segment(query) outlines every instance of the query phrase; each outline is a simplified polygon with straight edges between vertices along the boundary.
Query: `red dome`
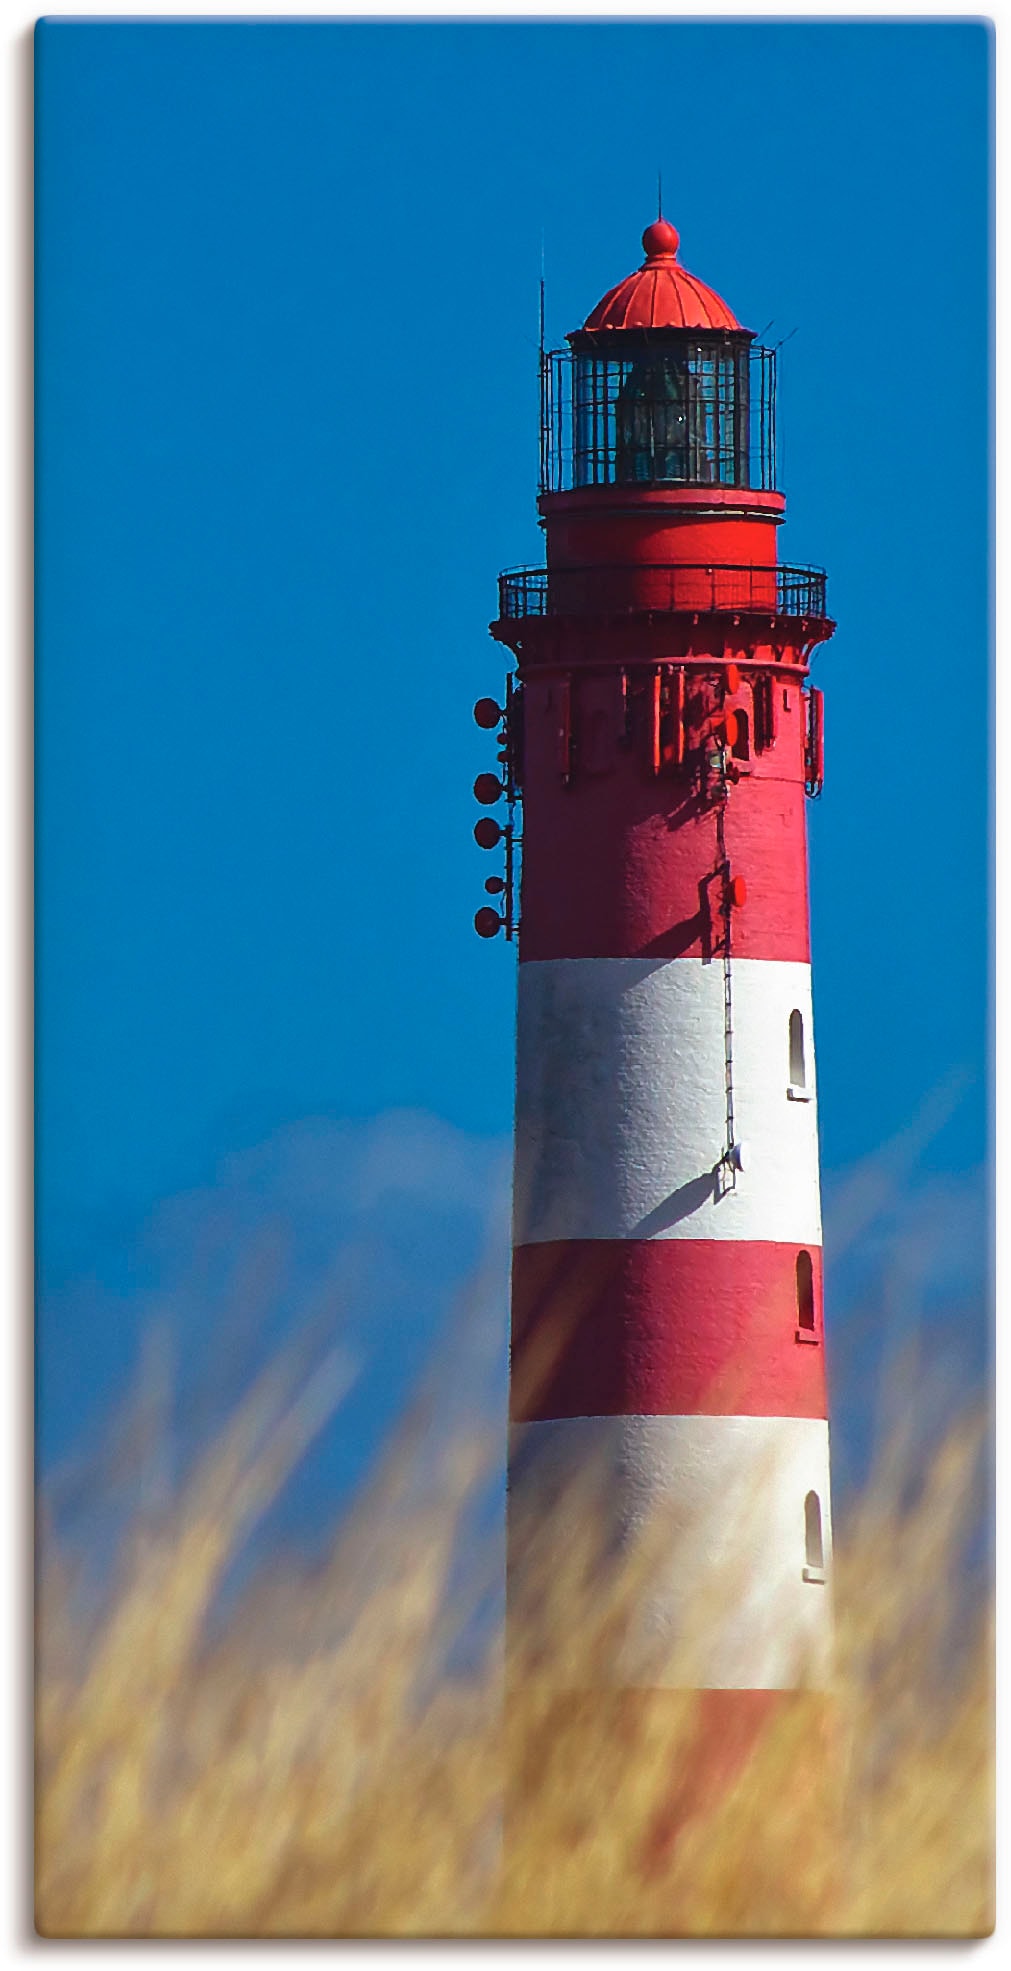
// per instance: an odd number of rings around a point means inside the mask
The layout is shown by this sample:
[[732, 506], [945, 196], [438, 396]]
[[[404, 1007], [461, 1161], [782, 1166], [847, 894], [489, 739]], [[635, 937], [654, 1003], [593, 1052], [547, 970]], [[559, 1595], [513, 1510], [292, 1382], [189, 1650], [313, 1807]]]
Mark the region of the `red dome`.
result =
[[656, 328], [674, 328], [735, 330], [741, 327], [726, 303], [712, 290], [685, 270], [677, 261], [679, 234], [669, 222], [660, 218], [646, 229], [642, 241], [647, 258], [642, 266], [607, 293], [584, 323], [586, 330]]

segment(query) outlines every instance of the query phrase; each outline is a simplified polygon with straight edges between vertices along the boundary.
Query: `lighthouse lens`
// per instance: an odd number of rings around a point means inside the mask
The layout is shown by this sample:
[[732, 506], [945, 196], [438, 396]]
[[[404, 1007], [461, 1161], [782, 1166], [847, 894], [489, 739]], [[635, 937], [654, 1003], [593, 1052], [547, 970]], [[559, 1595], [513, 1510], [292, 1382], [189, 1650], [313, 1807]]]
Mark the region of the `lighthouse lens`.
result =
[[688, 475], [687, 375], [685, 365], [673, 357], [646, 360], [631, 365], [619, 392], [617, 411], [616, 477], [619, 483], [683, 482]]

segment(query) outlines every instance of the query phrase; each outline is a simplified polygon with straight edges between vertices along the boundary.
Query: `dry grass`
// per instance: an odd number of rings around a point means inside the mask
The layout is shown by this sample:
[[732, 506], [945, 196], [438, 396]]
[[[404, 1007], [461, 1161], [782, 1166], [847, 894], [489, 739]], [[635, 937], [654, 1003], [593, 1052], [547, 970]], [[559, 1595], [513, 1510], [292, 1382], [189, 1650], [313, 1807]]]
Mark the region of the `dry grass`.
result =
[[[482, 1643], [473, 1668], [454, 1670], [453, 1637], [473, 1612], [450, 1587], [454, 1553], [488, 1466], [488, 1451], [456, 1435], [423, 1451], [408, 1428], [321, 1564], [266, 1572], [223, 1617], [214, 1613], [227, 1563], [341, 1394], [343, 1368], [334, 1360], [299, 1385], [280, 1367], [264, 1377], [168, 1511], [132, 1530], [104, 1605], [86, 1616], [68, 1560], [51, 1534], [42, 1541], [39, 1611], [37, 1922], [45, 1936], [582, 1934], [587, 1935], [981, 1935], [992, 1926], [992, 1643], [989, 1610], [961, 1591], [965, 1531], [978, 1509], [982, 1430], [960, 1426], [919, 1474], [909, 1445], [893, 1442], [835, 1554], [838, 1672], [830, 1713], [803, 1700], [775, 1713], [730, 1782], [671, 1839], [662, 1838], [680, 1746], [695, 1728], [694, 1701], [672, 1692], [661, 1706], [594, 1705], [592, 1734], [579, 1705], [503, 1714], [500, 1637]], [[607, 1641], [642, 1557], [606, 1577], [584, 1541], [561, 1587], [573, 1623]], [[503, 1845], [503, 1798], [524, 1761], [522, 1814], [509, 1810]], [[467, 1578], [472, 1600], [490, 1585], [473, 1567]]]

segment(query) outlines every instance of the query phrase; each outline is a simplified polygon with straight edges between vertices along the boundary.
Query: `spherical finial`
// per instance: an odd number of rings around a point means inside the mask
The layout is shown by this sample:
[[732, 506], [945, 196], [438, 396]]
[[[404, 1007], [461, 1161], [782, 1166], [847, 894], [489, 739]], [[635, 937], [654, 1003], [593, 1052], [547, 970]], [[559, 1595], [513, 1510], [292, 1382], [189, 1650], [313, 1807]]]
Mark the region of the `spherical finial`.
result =
[[675, 257], [679, 246], [679, 235], [675, 227], [665, 219], [659, 218], [644, 230], [642, 244], [648, 260], [660, 257]]

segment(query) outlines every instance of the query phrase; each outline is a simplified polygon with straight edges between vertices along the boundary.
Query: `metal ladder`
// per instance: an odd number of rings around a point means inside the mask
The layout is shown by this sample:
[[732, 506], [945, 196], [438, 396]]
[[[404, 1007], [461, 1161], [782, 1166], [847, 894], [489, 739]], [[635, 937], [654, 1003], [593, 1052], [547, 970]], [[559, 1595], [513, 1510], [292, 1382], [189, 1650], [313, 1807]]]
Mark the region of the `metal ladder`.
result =
[[728, 797], [725, 749], [721, 747], [717, 755], [717, 769], [720, 785], [716, 808], [717, 854], [717, 874], [721, 883], [721, 909], [723, 920], [721, 951], [723, 978], [725, 1095], [725, 1117], [726, 1125], [725, 1148], [716, 1168], [717, 1193], [720, 1198], [736, 1188], [737, 1172], [734, 1100], [732, 967], [731, 960], [731, 905], [729, 895], [730, 868], [725, 835], [725, 814]]

